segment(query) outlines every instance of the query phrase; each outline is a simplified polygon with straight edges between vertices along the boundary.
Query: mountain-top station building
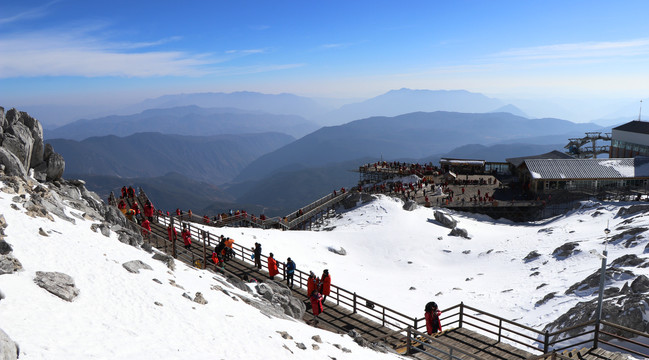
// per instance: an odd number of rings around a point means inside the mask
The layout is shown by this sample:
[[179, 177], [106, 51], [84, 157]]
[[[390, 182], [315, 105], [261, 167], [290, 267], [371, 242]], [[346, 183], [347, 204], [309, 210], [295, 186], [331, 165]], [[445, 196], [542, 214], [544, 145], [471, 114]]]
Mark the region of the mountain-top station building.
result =
[[[575, 201], [596, 197], [600, 199], [638, 199], [649, 194], [649, 122], [635, 120], [612, 129], [612, 134], [588, 133], [581, 139], [570, 139], [570, 143], [566, 146], [567, 152], [555, 151], [544, 154], [506, 159], [506, 162], [490, 162], [478, 159], [463, 159], [441, 158], [439, 166], [432, 171], [428, 171], [432, 164], [419, 168], [413, 172], [405, 172], [366, 165], [359, 168], [361, 185], [383, 182], [412, 173], [435, 183], [447, 183], [451, 192], [424, 198], [426, 204], [452, 208], [461, 211], [484, 213], [496, 218], [505, 217], [516, 221], [547, 217], [564, 212], [573, 206]], [[611, 141], [611, 145], [596, 146], [594, 141]], [[608, 153], [610, 158], [596, 158], [597, 154]], [[480, 195], [486, 193], [490, 195], [489, 201], [483, 200]], [[414, 199], [420, 202], [422, 196], [415, 193]], [[592, 143], [592, 148], [580, 149], [582, 145], [590, 147]], [[477, 180], [480, 185], [474, 185]]]

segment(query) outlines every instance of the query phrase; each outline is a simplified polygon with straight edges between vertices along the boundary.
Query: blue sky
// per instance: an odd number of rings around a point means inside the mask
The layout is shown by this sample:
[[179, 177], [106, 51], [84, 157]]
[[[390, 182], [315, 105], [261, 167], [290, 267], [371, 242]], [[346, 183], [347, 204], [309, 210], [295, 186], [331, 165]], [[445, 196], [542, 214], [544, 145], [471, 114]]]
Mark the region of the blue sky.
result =
[[0, 4], [0, 105], [7, 107], [55, 103], [96, 105], [133, 102], [166, 94], [200, 92], [229, 92], [243, 90], [276, 93], [285, 92], [314, 97], [365, 98], [403, 87], [418, 89], [464, 89], [497, 97], [522, 98], [554, 97], [569, 98], [625, 98], [639, 100], [649, 94], [649, 1], [638, 1], [316, 1], [59, 1], [4, 0]]

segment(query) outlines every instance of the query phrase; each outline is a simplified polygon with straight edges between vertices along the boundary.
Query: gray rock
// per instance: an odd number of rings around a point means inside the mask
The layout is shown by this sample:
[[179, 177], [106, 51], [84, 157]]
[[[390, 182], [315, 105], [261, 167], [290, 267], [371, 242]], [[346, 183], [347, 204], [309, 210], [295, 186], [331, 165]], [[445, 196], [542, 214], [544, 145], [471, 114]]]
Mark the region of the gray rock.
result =
[[230, 274], [226, 274], [227, 280], [227, 282], [234, 286], [234, 287], [247, 292], [252, 292], [252, 291], [243, 280], [236, 276]]
[[295, 345], [296, 343], [296, 347], [302, 350], [306, 350], [308, 348], [302, 343], [300, 343], [296, 342]]
[[8, 150], [3, 147], [0, 147], [0, 164], [2, 164], [6, 167], [4, 171], [6, 175], [15, 176], [25, 176], [27, 173], [24, 167], [18, 157]]
[[6, 255], [12, 251], [13, 250], [10, 244], [3, 240], [0, 240], [0, 255]]
[[340, 249], [337, 249], [333, 247], [328, 247], [328, 250], [331, 252], [336, 253], [334, 254], [345, 256], [347, 254], [345, 249], [341, 247]]
[[[569, 287], [565, 292], [566, 295], [573, 294], [580, 296], [589, 296], [599, 290], [600, 276], [600, 270], [598, 270], [583, 280]], [[631, 271], [625, 270], [618, 268], [609, 267], [606, 271], [605, 278], [605, 284], [610, 284], [614, 281], [623, 281], [633, 279], [636, 277]]]
[[457, 221], [453, 219], [453, 217], [440, 211], [435, 211], [434, 214], [435, 220], [442, 224], [444, 226], [451, 229], [455, 228], [457, 225]]
[[317, 343], [322, 343], [321, 337], [319, 335], [315, 335], [310, 338]]
[[0, 275], [7, 274], [11, 274], [22, 269], [22, 265], [18, 259], [8, 253], [7, 255], [0, 255]]
[[34, 139], [30, 129], [22, 123], [16, 123], [3, 134], [4, 138], [2, 145], [5, 148], [9, 150], [17, 156], [23, 165], [25, 169], [30, 169]]
[[535, 250], [531, 252], [523, 259], [526, 263], [529, 262], [530, 262], [540, 257], [541, 255]]
[[283, 309], [283, 314], [296, 319], [302, 319], [306, 311], [306, 307], [304, 303], [292, 295], [291, 290], [282, 283], [271, 281], [266, 281], [268, 282], [259, 283], [255, 288], [258, 294], [262, 296], [262, 298], [269, 302], [272, 307]]
[[415, 210], [418, 206], [416, 202], [413, 200], [409, 200], [405, 202], [402, 208], [407, 211], [411, 211]]
[[451, 236], [456, 236], [466, 238], [470, 238], [466, 229], [456, 227], [454, 228], [453, 228], [449, 234]]
[[108, 224], [106, 223], [102, 223], [98, 224], [94, 223], [96, 224], [91, 224], [91, 230], [95, 232], [96, 232], [99, 230], [104, 236], [109, 237], [110, 235], [110, 228]]
[[184, 293], [181, 295], [185, 298], [191, 300], [189, 301], [193, 301], [193, 300], [189, 294], [185, 293]]
[[46, 175], [48, 181], [53, 181], [61, 179], [65, 169], [65, 162], [61, 154], [56, 153], [52, 153], [49, 157], [47, 161], [47, 166]]
[[18, 359], [19, 355], [19, 348], [17, 344], [0, 328], [0, 359], [5, 360], [13, 360]]
[[170, 270], [174, 271], [175, 269], [175, 262], [173, 257], [169, 255], [161, 253], [156, 252], [153, 256], [152, 258], [159, 261], [163, 262]]
[[627, 208], [621, 208], [618, 212], [616, 216], [617, 217], [621, 217], [629, 215], [633, 215], [639, 213], [644, 213], [649, 212], [649, 205], [633, 205]]
[[580, 250], [578, 250], [579, 244], [576, 242], [568, 242], [557, 248], [553, 251], [552, 256], [556, 258], [558, 260], [563, 260], [568, 257], [576, 253], [580, 253]]
[[632, 282], [631, 286], [631, 290], [635, 293], [641, 293], [639, 294], [649, 293], [649, 279], [648, 277], [644, 275], [640, 275]]
[[292, 336], [285, 331], [276, 331], [276, 333], [280, 334], [283, 339], [292, 340], [293, 338]]
[[78, 288], [76, 288], [73, 278], [66, 274], [58, 272], [45, 272], [37, 271], [34, 280], [36, 284], [51, 293], [67, 301], [72, 301], [80, 292]]
[[140, 248], [144, 241], [140, 233], [138, 233], [130, 229], [126, 230], [122, 229], [117, 231], [118, 235], [118, 240], [123, 243], [130, 245], [137, 248]]
[[132, 273], [139, 273], [139, 270], [142, 269], [149, 270], [153, 270], [152, 267], [145, 263], [140, 260], [131, 260], [133, 261], [126, 262], [121, 265], [127, 270]]
[[195, 302], [199, 304], [204, 305], [208, 303], [206, 299], [203, 296], [201, 292], [196, 292], [195, 296], [193, 300]]
[[0, 214], [0, 229], [5, 229], [9, 226], [8, 225], [5, 218], [3, 214]]
[[614, 260], [610, 265], [612, 267], [637, 267], [643, 264], [648, 260], [641, 258], [634, 254], [628, 254], [620, 257]]

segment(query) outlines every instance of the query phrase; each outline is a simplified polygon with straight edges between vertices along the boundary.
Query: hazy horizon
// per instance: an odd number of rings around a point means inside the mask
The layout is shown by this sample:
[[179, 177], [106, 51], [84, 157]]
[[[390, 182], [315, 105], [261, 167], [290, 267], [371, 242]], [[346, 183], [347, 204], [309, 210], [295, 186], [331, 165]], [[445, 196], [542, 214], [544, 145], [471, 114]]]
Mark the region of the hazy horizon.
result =
[[48, 108], [55, 104], [69, 113], [69, 117], [97, 114], [168, 94], [249, 91], [271, 94], [289, 93], [312, 98], [332, 98], [340, 105], [347, 99], [367, 99], [395, 89], [466, 90], [510, 102], [537, 117], [557, 117], [576, 122], [637, 114], [640, 102], [649, 91], [647, 63], [649, 44], [644, 16], [649, 4], [640, 0], [616, 4], [604, 1], [548, 2], [538, 3], [503, 1], [495, 3], [416, 1], [404, 4], [367, 2], [306, 3], [293, 1], [277, 3], [254, 1], [243, 3], [219, 2], [131, 2], [89, 3], [76, 0], [24, 1], [9, 0], [0, 4], [0, 44], [7, 54], [0, 58], [0, 96], [3, 107]]

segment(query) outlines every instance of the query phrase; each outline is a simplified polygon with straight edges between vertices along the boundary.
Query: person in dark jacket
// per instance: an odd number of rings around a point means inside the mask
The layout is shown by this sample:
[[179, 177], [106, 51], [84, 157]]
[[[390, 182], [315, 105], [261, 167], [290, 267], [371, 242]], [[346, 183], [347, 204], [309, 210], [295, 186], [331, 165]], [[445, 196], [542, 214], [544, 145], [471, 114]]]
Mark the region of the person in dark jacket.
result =
[[291, 289], [293, 286], [293, 278], [296, 267], [295, 261], [294, 263], [290, 257], [287, 259], [286, 268], [286, 278], [287, 284]]
[[441, 315], [441, 311], [438, 308], [436, 302], [428, 302], [425, 307], [425, 318], [428, 336], [438, 332], [442, 331], [441, 323], [439, 317]]
[[260, 271], [262, 269], [261, 258], [262, 249], [260, 244], [256, 242], [255, 245], [254, 250], [253, 248], [255, 265]]

